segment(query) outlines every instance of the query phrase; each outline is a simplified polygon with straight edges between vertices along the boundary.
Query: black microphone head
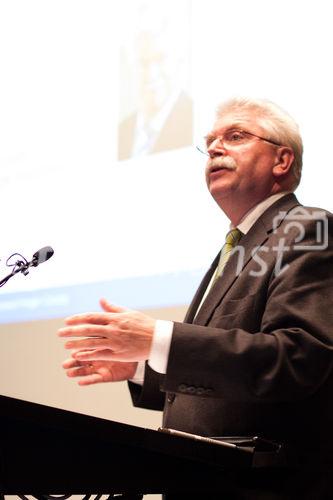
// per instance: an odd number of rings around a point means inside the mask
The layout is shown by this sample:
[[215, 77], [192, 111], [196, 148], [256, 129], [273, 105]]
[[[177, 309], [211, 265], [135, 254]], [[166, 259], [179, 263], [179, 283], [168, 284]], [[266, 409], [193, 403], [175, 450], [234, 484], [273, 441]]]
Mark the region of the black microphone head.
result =
[[37, 251], [33, 256], [32, 261], [32, 265], [35, 266], [35, 267], [51, 258], [54, 253], [54, 251], [51, 246], [46, 246]]

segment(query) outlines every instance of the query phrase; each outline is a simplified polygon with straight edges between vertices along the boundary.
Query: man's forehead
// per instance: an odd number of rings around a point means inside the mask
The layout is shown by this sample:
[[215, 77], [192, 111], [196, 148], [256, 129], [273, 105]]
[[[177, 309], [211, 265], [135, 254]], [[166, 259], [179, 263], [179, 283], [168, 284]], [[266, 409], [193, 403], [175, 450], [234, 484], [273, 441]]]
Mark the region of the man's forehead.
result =
[[258, 119], [256, 115], [252, 113], [246, 112], [240, 113], [242, 112], [231, 112], [222, 115], [215, 120], [213, 127], [213, 131], [221, 131], [228, 130], [232, 128], [240, 128], [245, 127], [248, 125], [259, 125]]

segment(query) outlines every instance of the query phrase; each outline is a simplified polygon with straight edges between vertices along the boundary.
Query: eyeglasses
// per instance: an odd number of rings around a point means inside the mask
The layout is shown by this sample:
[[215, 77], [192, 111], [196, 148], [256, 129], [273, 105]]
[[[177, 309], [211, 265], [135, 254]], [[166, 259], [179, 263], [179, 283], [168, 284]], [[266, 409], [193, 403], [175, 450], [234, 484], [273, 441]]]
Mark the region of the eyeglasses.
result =
[[231, 129], [226, 131], [223, 135], [218, 136], [208, 135], [204, 138], [205, 142], [204, 146], [196, 146], [197, 149], [202, 153], [209, 156], [209, 152], [208, 151], [212, 143], [216, 141], [221, 145], [231, 148], [246, 144], [254, 137], [263, 141], [267, 142], [276, 146], [281, 146], [281, 144], [269, 139], [265, 138], [253, 133], [247, 131], [236, 129]]

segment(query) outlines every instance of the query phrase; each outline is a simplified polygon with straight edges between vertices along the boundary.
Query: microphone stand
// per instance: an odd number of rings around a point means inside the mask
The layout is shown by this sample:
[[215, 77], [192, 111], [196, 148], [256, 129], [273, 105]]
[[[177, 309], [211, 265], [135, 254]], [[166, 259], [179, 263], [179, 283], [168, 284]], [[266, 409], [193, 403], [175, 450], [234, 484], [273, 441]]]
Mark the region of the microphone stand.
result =
[[33, 266], [35, 261], [29, 262], [18, 261], [15, 265], [15, 266], [11, 273], [0, 280], [0, 287], [1, 287], [12, 277], [16, 274], [20, 272], [24, 275], [26, 276], [29, 272], [29, 267]]

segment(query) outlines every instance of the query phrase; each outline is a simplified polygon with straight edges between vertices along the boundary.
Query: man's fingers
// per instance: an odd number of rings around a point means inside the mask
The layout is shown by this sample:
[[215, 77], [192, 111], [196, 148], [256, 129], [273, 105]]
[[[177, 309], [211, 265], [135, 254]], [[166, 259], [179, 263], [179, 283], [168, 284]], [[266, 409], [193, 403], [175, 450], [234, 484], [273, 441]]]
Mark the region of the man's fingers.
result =
[[81, 361], [105, 360], [109, 360], [113, 359], [113, 356], [116, 357], [111, 349], [100, 349], [102, 350], [86, 351], [79, 351], [78, 353], [74, 354], [76, 360]]
[[67, 369], [66, 373], [68, 377], [74, 377], [92, 375], [94, 372], [94, 368], [91, 366], [87, 364], [88, 365], [81, 365], [73, 368]]
[[[67, 359], [62, 363], [62, 367], [68, 371], [78, 373], [78, 370], [82, 368], [86, 369], [87, 368], [91, 369], [93, 367], [89, 362], [85, 363], [76, 359], [75, 358], [75, 354], [79, 351], [77, 350], [76, 352], [72, 352], [72, 357], [71, 357]], [[83, 352], [87, 352], [89, 351], [85, 351]], [[92, 371], [88, 372], [91, 373], [91, 372]]]
[[106, 333], [106, 330], [104, 326], [96, 325], [83, 324], [79, 324], [79, 325], [63, 327], [58, 330], [58, 336], [63, 337], [74, 337], [78, 336], [83, 337], [104, 337]]
[[74, 359], [72, 358], [68, 358], [70, 359], [66, 359], [62, 364], [62, 367], [65, 369], [71, 368], [77, 366], [78, 366], [78, 362]]
[[83, 386], [95, 384], [99, 383], [104, 382], [104, 381], [103, 377], [99, 374], [95, 373], [96, 374], [89, 375], [84, 377], [78, 381], [79, 386]]
[[76, 325], [84, 323], [105, 325], [109, 324], [112, 319], [109, 314], [104, 313], [121, 313], [130, 311], [130, 309], [109, 303], [106, 299], [102, 298], [100, 301], [100, 305], [105, 312], [92, 312], [74, 315], [66, 318], [64, 322], [68, 325]]
[[72, 357], [67, 359], [62, 363], [62, 367], [65, 369], [69, 369], [82, 366], [80, 362], [77, 360], [73, 358], [73, 354], [72, 352]]
[[[84, 338], [86, 339], [74, 340], [70, 340], [64, 344], [65, 349], [85, 351], [111, 349], [113, 345], [112, 341], [108, 339], [102, 338]], [[81, 359], [77, 355], [73, 354], [71, 355], [76, 359]]]
[[94, 368], [88, 365], [86, 366], [82, 366], [78, 368], [67, 370], [66, 375], [71, 378], [78, 377], [82, 377], [78, 382], [79, 385], [82, 386], [100, 383], [105, 381], [102, 375], [98, 373], [94, 373]]
[[96, 373], [96, 369], [92, 364], [86, 363], [82, 364], [82, 362], [71, 358], [64, 361], [63, 366], [66, 370], [67, 376], [71, 378], [82, 377], [77, 383], [82, 386], [100, 383], [106, 381], [101, 373]]
[[65, 319], [65, 323], [68, 325], [93, 324], [94, 325], [106, 325], [110, 323], [111, 318], [110, 314], [103, 312], [90, 312], [88, 313], [76, 314]]

